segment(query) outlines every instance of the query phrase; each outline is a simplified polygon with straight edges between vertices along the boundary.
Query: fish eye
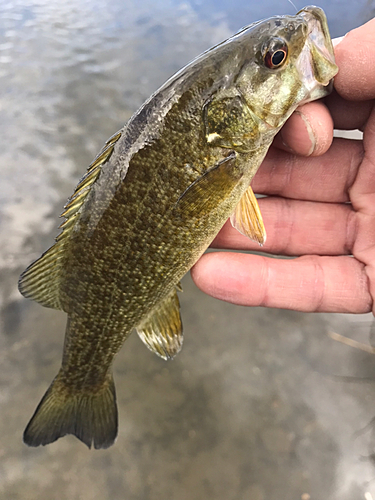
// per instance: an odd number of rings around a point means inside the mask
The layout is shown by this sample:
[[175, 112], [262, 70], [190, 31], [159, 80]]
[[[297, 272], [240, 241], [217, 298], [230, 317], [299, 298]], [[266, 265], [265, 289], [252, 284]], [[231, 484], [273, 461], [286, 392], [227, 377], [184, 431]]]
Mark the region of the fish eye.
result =
[[286, 60], [288, 53], [288, 48], [286, 44], [283, 40], [279, 39], [274, 39], [263, 52], [263, 59], [265, 64], [267, 68], [272, 69], [281, 67]]
[[286, 58], [287, 52], [286, 50], [279, 49], [272, 53], [271, 52], [267, 52], [265, 59], [266, 66], [271, 69], [276, 68], [282, 65], [282, 64]]

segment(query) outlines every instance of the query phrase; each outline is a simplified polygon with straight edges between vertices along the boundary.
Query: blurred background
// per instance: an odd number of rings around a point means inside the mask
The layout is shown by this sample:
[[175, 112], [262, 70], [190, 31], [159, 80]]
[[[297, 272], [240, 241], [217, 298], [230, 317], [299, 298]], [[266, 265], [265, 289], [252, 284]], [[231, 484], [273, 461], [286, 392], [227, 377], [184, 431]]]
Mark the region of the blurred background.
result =
[[[22, 442], [22, 433], [36, 406], [60, 366], [66, 315], [21, 298], [16, 288], [19, 273], [54, 241], [63, 204], [106, 139], [116, 132], [149, 95], [171, 75], [199, 53], [253, 21], [276, 14], [296, 13], [288, 0], [137, 0], [0, 0], [0, 464], [0, 498], [10, 500], [56, 499], [197, 500], [375, 500], [375, 355], [334, 340], [327, 334], [333, 331], [368, 345], [372, 316], [305, 314], [288, 311], [237, 307], [208, 298], [196, 289], [188, 276], [183, 281], [184, 293], [180, 296], [185, 335], [183, 351], [169, 364], [150, 353], [135, 335], [127, 341], [114, 366], [120, 417], [118, 442], [106, 451], [90, 451], [71, 435], [45, 448], [29, 449]], [[375, 15], [372, 1], [323, 0], [317, 3], [327, 12], [332, 37], [340, 36]], [[294, 0], [298, 10], [305, 4]]]

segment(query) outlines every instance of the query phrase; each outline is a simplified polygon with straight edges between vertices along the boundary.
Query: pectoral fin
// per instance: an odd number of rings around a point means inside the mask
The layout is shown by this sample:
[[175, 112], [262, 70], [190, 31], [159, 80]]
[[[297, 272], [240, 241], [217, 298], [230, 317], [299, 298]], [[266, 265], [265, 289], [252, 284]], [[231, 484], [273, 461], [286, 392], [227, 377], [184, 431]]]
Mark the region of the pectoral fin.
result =
[[242, 234], [257, 242], [262, 246], [266, 240], [266, 233], [264, 225], [257, 200], [250, 185], [241, 198], [233, 214], [230, 219], [233, 227], [234, 227]]
[[176, 214], [189, 219], [201, 218], [211, 213], [223, 201], [228, 198], [242, 177], [242, 171], [236, 166], [236, 154], [234, 151], [206, 172], [188, 187], [182, 194], [178, 200], [175, 207]]
[[137, 331], [140, 338], [151, 351], [166, 360], [173, 358], [181, 349], [183, 341], [182, 325], [180, 315], [180, 307], [176, 289], [160, 304], [154, 309], [144, 322], [137, 326]]

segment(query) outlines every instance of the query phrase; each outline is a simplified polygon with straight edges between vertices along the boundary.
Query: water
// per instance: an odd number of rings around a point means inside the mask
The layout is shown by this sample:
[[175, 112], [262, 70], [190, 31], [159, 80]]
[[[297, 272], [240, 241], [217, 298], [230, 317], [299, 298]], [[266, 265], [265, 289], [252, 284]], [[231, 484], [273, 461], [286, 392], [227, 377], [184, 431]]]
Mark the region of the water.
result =
[[[151, 355], [134, 336], [129, 340], [116, 361], [115, 374], [120, 410], [119, 438], [113, 449], [92, 453], [71, 436], [43, 449], [27, 449], [21, 440], [23, 428], [59, 367], [66, 319], [63, 313], [45, 309], [20, 297], [15, 285], [20, 271], [50, 245], [57, 233], [58, 215], [75, 184], [107, 138], [112, 135], [159, 85], [196, 55], [252, 21], [275, 14], [295, 13], [289, 2], [262, 2], [217, 0], [181, 1], [29, 0], [2, 1], [0, 5], [0, 243], [0, 374], [0, 499], [99, 499], [156, 500], [168, 498], [189, 499], [295, 499], [364, 500], [366, 492], [375, 496], [375, 472], [370, 455], [374, 452], [372, 426], [366, 427], [374, 415], [374, 357], [328, 338], [330, 328], [367, 343], [369, 331], [368, 318], [336, 315], [310, 315], [284, 311], [241, 308], [215, 301], [198, 292], [187, 277], [181, 301], [186, 335], [184, 349], [174, 362], [167, 364]], [[323, 1], [318, 4], [326, 10], [333, 37], [341, 35], [373, 15], [373, 5], [365, 0], [354, 4], [344, 1]]]

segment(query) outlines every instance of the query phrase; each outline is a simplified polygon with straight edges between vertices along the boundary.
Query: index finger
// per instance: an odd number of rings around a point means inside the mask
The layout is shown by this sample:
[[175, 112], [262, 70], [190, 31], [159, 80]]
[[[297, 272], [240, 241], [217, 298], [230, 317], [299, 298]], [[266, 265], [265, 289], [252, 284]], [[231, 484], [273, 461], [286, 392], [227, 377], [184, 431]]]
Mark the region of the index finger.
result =
[[361, 141], [335, 138], [329, 151], [320, 157], [299, 157], [276, 149], [271, 147], [261, 167], [256, 174], [252, 182], [254, 193], [279, 196], [287, 198], [313, 201], [341, 203], [349, 201], [349, 196], [348, 192], [356, 178], [359, 166], [363, 158], [363, 146]]
[[345, 99], [358, 101], [375, 99], [375, 52], [373, 48], [375, 37], [375, 18], [356, 29], [349, 32], [335, 48], [335, 58], [339, 71], [334, 80], [334, 86], [338, 93]]

